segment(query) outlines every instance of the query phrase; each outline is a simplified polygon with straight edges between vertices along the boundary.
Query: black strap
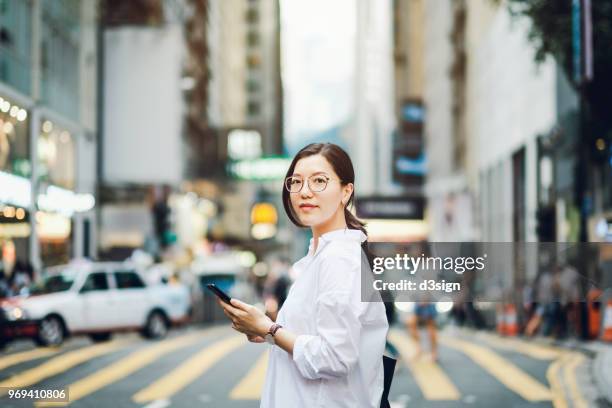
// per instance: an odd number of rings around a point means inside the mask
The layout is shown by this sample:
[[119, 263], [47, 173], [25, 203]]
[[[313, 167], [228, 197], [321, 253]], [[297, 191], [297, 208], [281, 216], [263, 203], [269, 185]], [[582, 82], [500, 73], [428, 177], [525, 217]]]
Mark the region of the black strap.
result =
[[381, 408], [390, 408], [390, 404], [388, 400], [389, 394], [397, 360], [383, 355], [384, 382], [384, 387], [382, 396], [381, 401]]

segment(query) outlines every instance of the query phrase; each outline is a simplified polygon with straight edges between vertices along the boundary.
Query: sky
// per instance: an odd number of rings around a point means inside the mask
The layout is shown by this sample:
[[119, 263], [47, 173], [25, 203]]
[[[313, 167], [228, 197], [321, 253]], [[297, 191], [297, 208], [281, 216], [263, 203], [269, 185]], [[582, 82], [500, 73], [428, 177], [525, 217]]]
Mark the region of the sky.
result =
[[353, 109], [353, 95], [355, 72], [356, 4], [353, 0], [281, 0], [282, 74], [284, 87], [285, 137], [289, 147], [301, 145], [303, 141], [344, 123], [349, 119]]

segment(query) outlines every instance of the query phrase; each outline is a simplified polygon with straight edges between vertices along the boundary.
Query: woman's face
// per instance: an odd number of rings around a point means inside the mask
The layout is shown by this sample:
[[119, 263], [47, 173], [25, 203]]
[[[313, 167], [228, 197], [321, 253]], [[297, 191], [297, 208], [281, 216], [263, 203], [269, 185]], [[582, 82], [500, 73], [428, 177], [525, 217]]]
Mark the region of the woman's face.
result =
[[[290, 194], [291, 205], [300, 222], [305, 226], [311, 227], [323, 224], [331, 219], [340, 211], [343, 216], [344, 207], [342, 202], [347, 203], [353, 188], [352, 184], [342, 185], [339, 178], [328, 161], [321, 155], [317, 154], [300, 159], [296, 164], [293, 174], [297, 179], [302, 181], [300, 192]], [[312, 191], [311, 188], [317, 190], [322, 184], [327, 179], [327, 185], [323, 191]], [[310, 180], [310, 184], [306, 180]]]

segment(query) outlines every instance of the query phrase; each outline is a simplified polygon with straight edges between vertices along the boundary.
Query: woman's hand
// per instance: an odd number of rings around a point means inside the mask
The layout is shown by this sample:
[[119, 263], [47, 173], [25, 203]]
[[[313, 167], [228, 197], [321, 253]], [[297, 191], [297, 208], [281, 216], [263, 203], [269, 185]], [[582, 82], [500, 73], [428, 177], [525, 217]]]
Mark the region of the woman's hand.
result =
[[232, 328], [242, 333], [246, 334], [249, 341], [259, 343], [263, 342], [264, 338], [273, 322], [268, 316], [254, 306], [247, 304], [236, 299], [231, 300], [232, 305], [229, 305], [222, 301], [218, 300], [219, 305], [223, 308], [226, 315], [232, 322]]
[[250, 341], [248, 342], [257, 343], [263, 343], [265, 342], [265, 338], [260, 336], [246, 334], [247, 338]]

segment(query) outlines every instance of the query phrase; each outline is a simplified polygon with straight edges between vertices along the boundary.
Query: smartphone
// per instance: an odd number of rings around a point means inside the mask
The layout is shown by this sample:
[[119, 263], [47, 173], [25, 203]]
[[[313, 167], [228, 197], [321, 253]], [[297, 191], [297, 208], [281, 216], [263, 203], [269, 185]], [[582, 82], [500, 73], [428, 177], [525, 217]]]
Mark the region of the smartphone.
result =
[[224, 292], [220, 289], [214, 284], [207, 284], [207, 288], [210, 290], [225, 303], [230, 304], [231, 297]]

